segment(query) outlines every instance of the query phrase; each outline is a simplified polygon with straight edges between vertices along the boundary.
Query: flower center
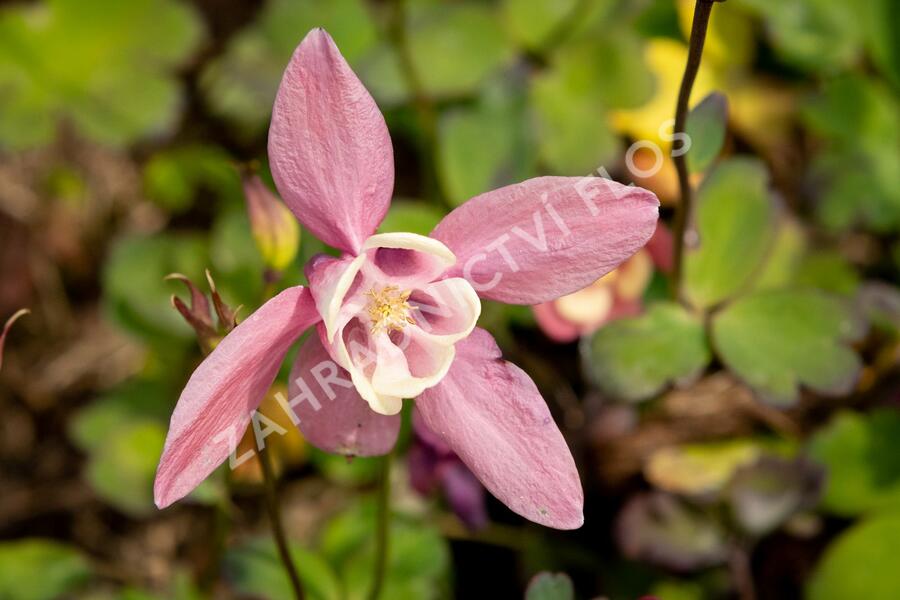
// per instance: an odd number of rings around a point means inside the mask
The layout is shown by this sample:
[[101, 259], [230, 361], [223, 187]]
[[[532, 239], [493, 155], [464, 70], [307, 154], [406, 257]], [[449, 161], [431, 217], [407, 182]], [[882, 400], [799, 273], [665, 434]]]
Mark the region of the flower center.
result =
[[371, 324], [371, 332], [374, 334], [391, 331], [400, 331], [407, 323], [416, 324], [410, 315], [412, 308], [409, 303], [410, 291], [402, 292], [395, 286], [385, 286], [379, 290], [374, 287], [365, 293], [368, 298], [367, 311]]

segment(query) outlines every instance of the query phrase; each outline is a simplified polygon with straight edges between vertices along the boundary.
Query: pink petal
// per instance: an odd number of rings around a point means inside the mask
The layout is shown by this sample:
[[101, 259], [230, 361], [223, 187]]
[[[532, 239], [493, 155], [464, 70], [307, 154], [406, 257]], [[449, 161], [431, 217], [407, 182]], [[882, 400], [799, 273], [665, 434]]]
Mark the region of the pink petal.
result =
[[546, 404], [531, 379], [520, 368], [501, 359], [499, 347], [485, 330], [476, 328], [468, 338], [457, 345], [457, 356], [449, 373], [438, 385], [425, 391], [416, 401], [416, 406], [426, 425], [449, 445], [489, 491], [515, 512], [537, 523], [561, 529], [575, 529], [583, 524], [583, 493], [575, 463], [563, 437], [553, 420]]
[[482, 297], [517, 304], [538, 304], [581, 289], [613, 269], [643, 246], [654, 232], [658, 218], [658, 200], [651, 192], [632, 186], [627, 186], [602, 178], [540, 177], [485, 193], [470, 200], [446, 216], [431, 234], [455, 252], [458, 262], [445, 276], [462, 276], [469, 280]]
[[299, 421], [298, 426], [306, 439], [315, 446], [325, 451], [350, 456], [374, 456], [386, 454], [394, 447], [401, 423], [400, 415], [385, 416], [373, 411], [357, 392], [347, 371], [336, 364], [325, 349], [318, 335], [313, 334], [302, 346], [293, 365], [290, 377], [289, 400]]
[[334, 247], [358, 254], [364, 240], [373, 233], [383, 218], [389, 206], [394, 177], [392, 144], [384, 119], [371, 96], [353, 72], [328, 34], [321, 28], [309, 32], [296, 50], [285, 72], [275, 101], [269, 133], [268, 147], [271, 170], [281, 196], [299, 220], [321, 240]]
[[155, 503], [162, 509], [188, 494], [228, 457], [236, 447], [250, 420], [251, 414], [259, 405], [273, 382], [288, 349], [304, 330], [319, 320], [311, 295], [305, 288], [300, 286], [289, 288], [270, 300], [228, 334], [194, 372], [183, 391], [171, 418], [170, 427], [158, 468], [154, 487]]

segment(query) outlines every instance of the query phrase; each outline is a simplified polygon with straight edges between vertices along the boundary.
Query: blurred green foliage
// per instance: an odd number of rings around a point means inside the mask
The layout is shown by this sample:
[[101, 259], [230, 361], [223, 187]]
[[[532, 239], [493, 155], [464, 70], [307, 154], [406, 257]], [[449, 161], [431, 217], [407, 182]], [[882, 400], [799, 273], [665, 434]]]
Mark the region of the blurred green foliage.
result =
[[88, 562], [76, 549], [54, 541], [38, 539], [27, 539], [18, 541], [0, 543], [0, 586], [5, 598], [12, 600], [44, 600], [72, 594], [86, 583], [91, 574], [91, 568]]
[[5, 90], [0, 99], [0, 147], [15, 149], [49, 143], [55, 137], [57, 125], [62, 121], [73, 124], [80, 134], [100, 142], [124, 145], [148, 136], [169, 133], [177, 122], [183, 100], [181, 87], [173, 76], [174, 69], [196, 50], [203, 35], [203, 24], [187, 5], [173, 0], [137, 0], [126, 2], [110, 2], [106, 0], [53, 0], [43, 3], [4, 7], [0, 12], [0, 89]]
[[[665, 120], [672, 118], [693, 2], [682, 0], [509, 0], [452, 2], [409, 0], [401, 17], [406, 46], [398, 45], [396, 3], [359, 0], [266, 0], [245, 24], [210, 18], [209, 7], [180, 0], [41, 0], [0, 6], [0, 158], [56, 153], [40, 178], [8, 185], [38, 193], [48, 212], [84, 211], [96, 201], [125, 202], [128, 210], [103, 216], [90, 234], [107, 226], [100, 285], [104, 315], [143, 352], [132, 378], [94, 395], [72, 412], [66, 433], [84, 459], [82, 477], [103, 504], [135, 523], [153, 518], [152, 480], [173, 404], [192, 367], [201, 359], [192, 332], [170, 305], [184, 287], [163, 277], [177, 271], [203, 287], [208, 268], [221, 295], [245, 317], [277, 289], [303, 282], [302, 264], [325, 246], [304, 234], [297, 262], [278, 275], [267, 271], [251, 236], [237, 167], [265, 165], [265, 133], [281, 74], [297, 44], [311, 27], [326, 27], [385, 112], [398, 156], [398, 196], [379, 230], [427, 233], [454, 207], [480, 193], [540, 174], [584, 176], [602, 166], [619, 179], [650, 187], [663, 199], [663, 220], [671, 215], [674, 180], [668, 156], [659, 175], [643, 181], [623, 163], [627, 143], [643, 138], [669, 150]], [[581, 341], [582, 383], [569, 350], [548, 351], [529, 310], [484, 302], [482, 322], [543, 386], [576, 403], [587, 385], [608, 400], [637, 404], [634, 427], [656, 417], [663, 394], [724, 369], [776, 409], [795, 407], [801, 399], [838, 396], [815, 407], [835, 415], [802, 423], [809, 439], [797, 439], [791, 426], [766, 436], [705, 439], [702, 430], [656, 450], [638, 468], [648, 489], [626, 498], [615, 529], [623, 555], [662, 571], [604, 559], [601, 570], [610, 590], [628, 579], [664, 600], [696, 599], [729, 592], [727, 565], [736, 550], [750, 554], [773, 531], [799, 536], [803, 519], [820, 526], [814, 538], [824, 552], [805, 588], [808, 599], [892, 598], [897, 588], [900, 425], [895, 399], [869, 394], [895, 362], [900, 330], [898, 280], [900, 216], [900, 53], [896, 33], [900, 3], [890, 0], [850, 3], [825, 0], [734, 0], [716, 5], [688, 124], [693, 146], [687, 156], [696, 190], [681, 299], [670, 299], [668, 275], [654, 272], [643, 314], [614, 321]], [[134, 582], [108, 584], [83, 551], [61, 542], [30, 538], [0, 543], [0, 597], [21, 600], [79, 597], [126, 600], [206, 597], [185, 573], [167, 590], [146, 591]], [[340, 508], [311, 539], [292, 549], [311, 598], [362, 598], [368, 593], [374, 556], [373, 505], [366, 500]], [[403, 507], [394, 517], [385, 598], [449, 597], [454, 587], [449, 543], [429, 517]], [[220, 566], [230, 592], [276, 599], [291, 597], [270, 538], [231, 541]], [[312, 450], [302, 473], [350, 495], [374, 485], [380, 465], [376, 459], [347, 460]], [[136, 169], [130, 193], [112, 193], [71, 156], [72, 139], [79, 151], [100, 147]], [[533, 552], [596, 577], [598, 561], [577, 538], [555, 538]], [[546, 573], [536, 576], [526, 598], [569, 599], [575, 594], [569, 577]], [[216, 474], [189, 499], [221, 510], [229, 498], [224, 476]], [[570, 434], [591, 437], [599, 426], [579, 405]], [[609, 510], [588, 470], [588, 515]], [[104, 588], [90, 597], [87, 584], [103, 580]], [[806, 418], [797, 410], [778, 414], [789, 420]]]

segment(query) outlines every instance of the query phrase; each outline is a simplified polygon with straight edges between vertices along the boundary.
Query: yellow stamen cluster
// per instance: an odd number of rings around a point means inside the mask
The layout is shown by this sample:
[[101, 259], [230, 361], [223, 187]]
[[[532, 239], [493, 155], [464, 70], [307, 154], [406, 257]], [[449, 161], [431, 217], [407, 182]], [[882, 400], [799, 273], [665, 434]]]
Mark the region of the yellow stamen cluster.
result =
[[377, 290], [373, 288], [365, 293], [369, 298], [367, 309], [371, 324], [371, 333], [375, 334], [390, 331], [400, 331], [407, 323], [416, 324], [410, 315], [412, 308], [409, 303], [410, 291], [402, 292], [395, 286], [387, 286]]

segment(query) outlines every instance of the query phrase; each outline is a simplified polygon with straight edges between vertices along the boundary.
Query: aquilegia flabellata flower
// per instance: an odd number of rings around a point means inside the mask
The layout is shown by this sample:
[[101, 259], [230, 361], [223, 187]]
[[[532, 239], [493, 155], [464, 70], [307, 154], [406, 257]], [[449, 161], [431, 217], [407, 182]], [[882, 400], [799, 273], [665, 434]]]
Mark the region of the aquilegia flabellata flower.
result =
[[582, 524], [583, 493], [573, 458], [534, 383], [521, 369], [503, 360], [491, 334], [476, 327], [482, 297], [520, 305], [544, 302], [580, 289], [616, 267], [649, 240], [658, 220], [658, 201], [652, 193], [599, 178], [540, 177], [474, 197], [447, 215], [428, 237], [409, 233], [374, 234], [389, 207], [394, 177], [392, 145], [383, 115], [324, 30], [310, 32], [294, 53], [277, 93], [269, 134], [269, 163], [281, 196], [300, 222], [313, 234], [342, 252], [341, 257], [319, 256], [306, 265], [309, 287], [290, 287], [270, 300], [227, 335], [192, 375], [176, 406], [155, 482], [155, 502], [162, 508], [185, 496], [229, 456], [276, 375], [289, 347], [312, 325], [318, 330], [300, 348], [290, 376], [290, 401], [285, 403], [307, 440], [327, 451], [360, 456], [385, 454], [395, 445], [403, 399], [414, 398], [423, 422], [453, 450], [490, 492], [523, 517], [556, 528], [576, 528]]

